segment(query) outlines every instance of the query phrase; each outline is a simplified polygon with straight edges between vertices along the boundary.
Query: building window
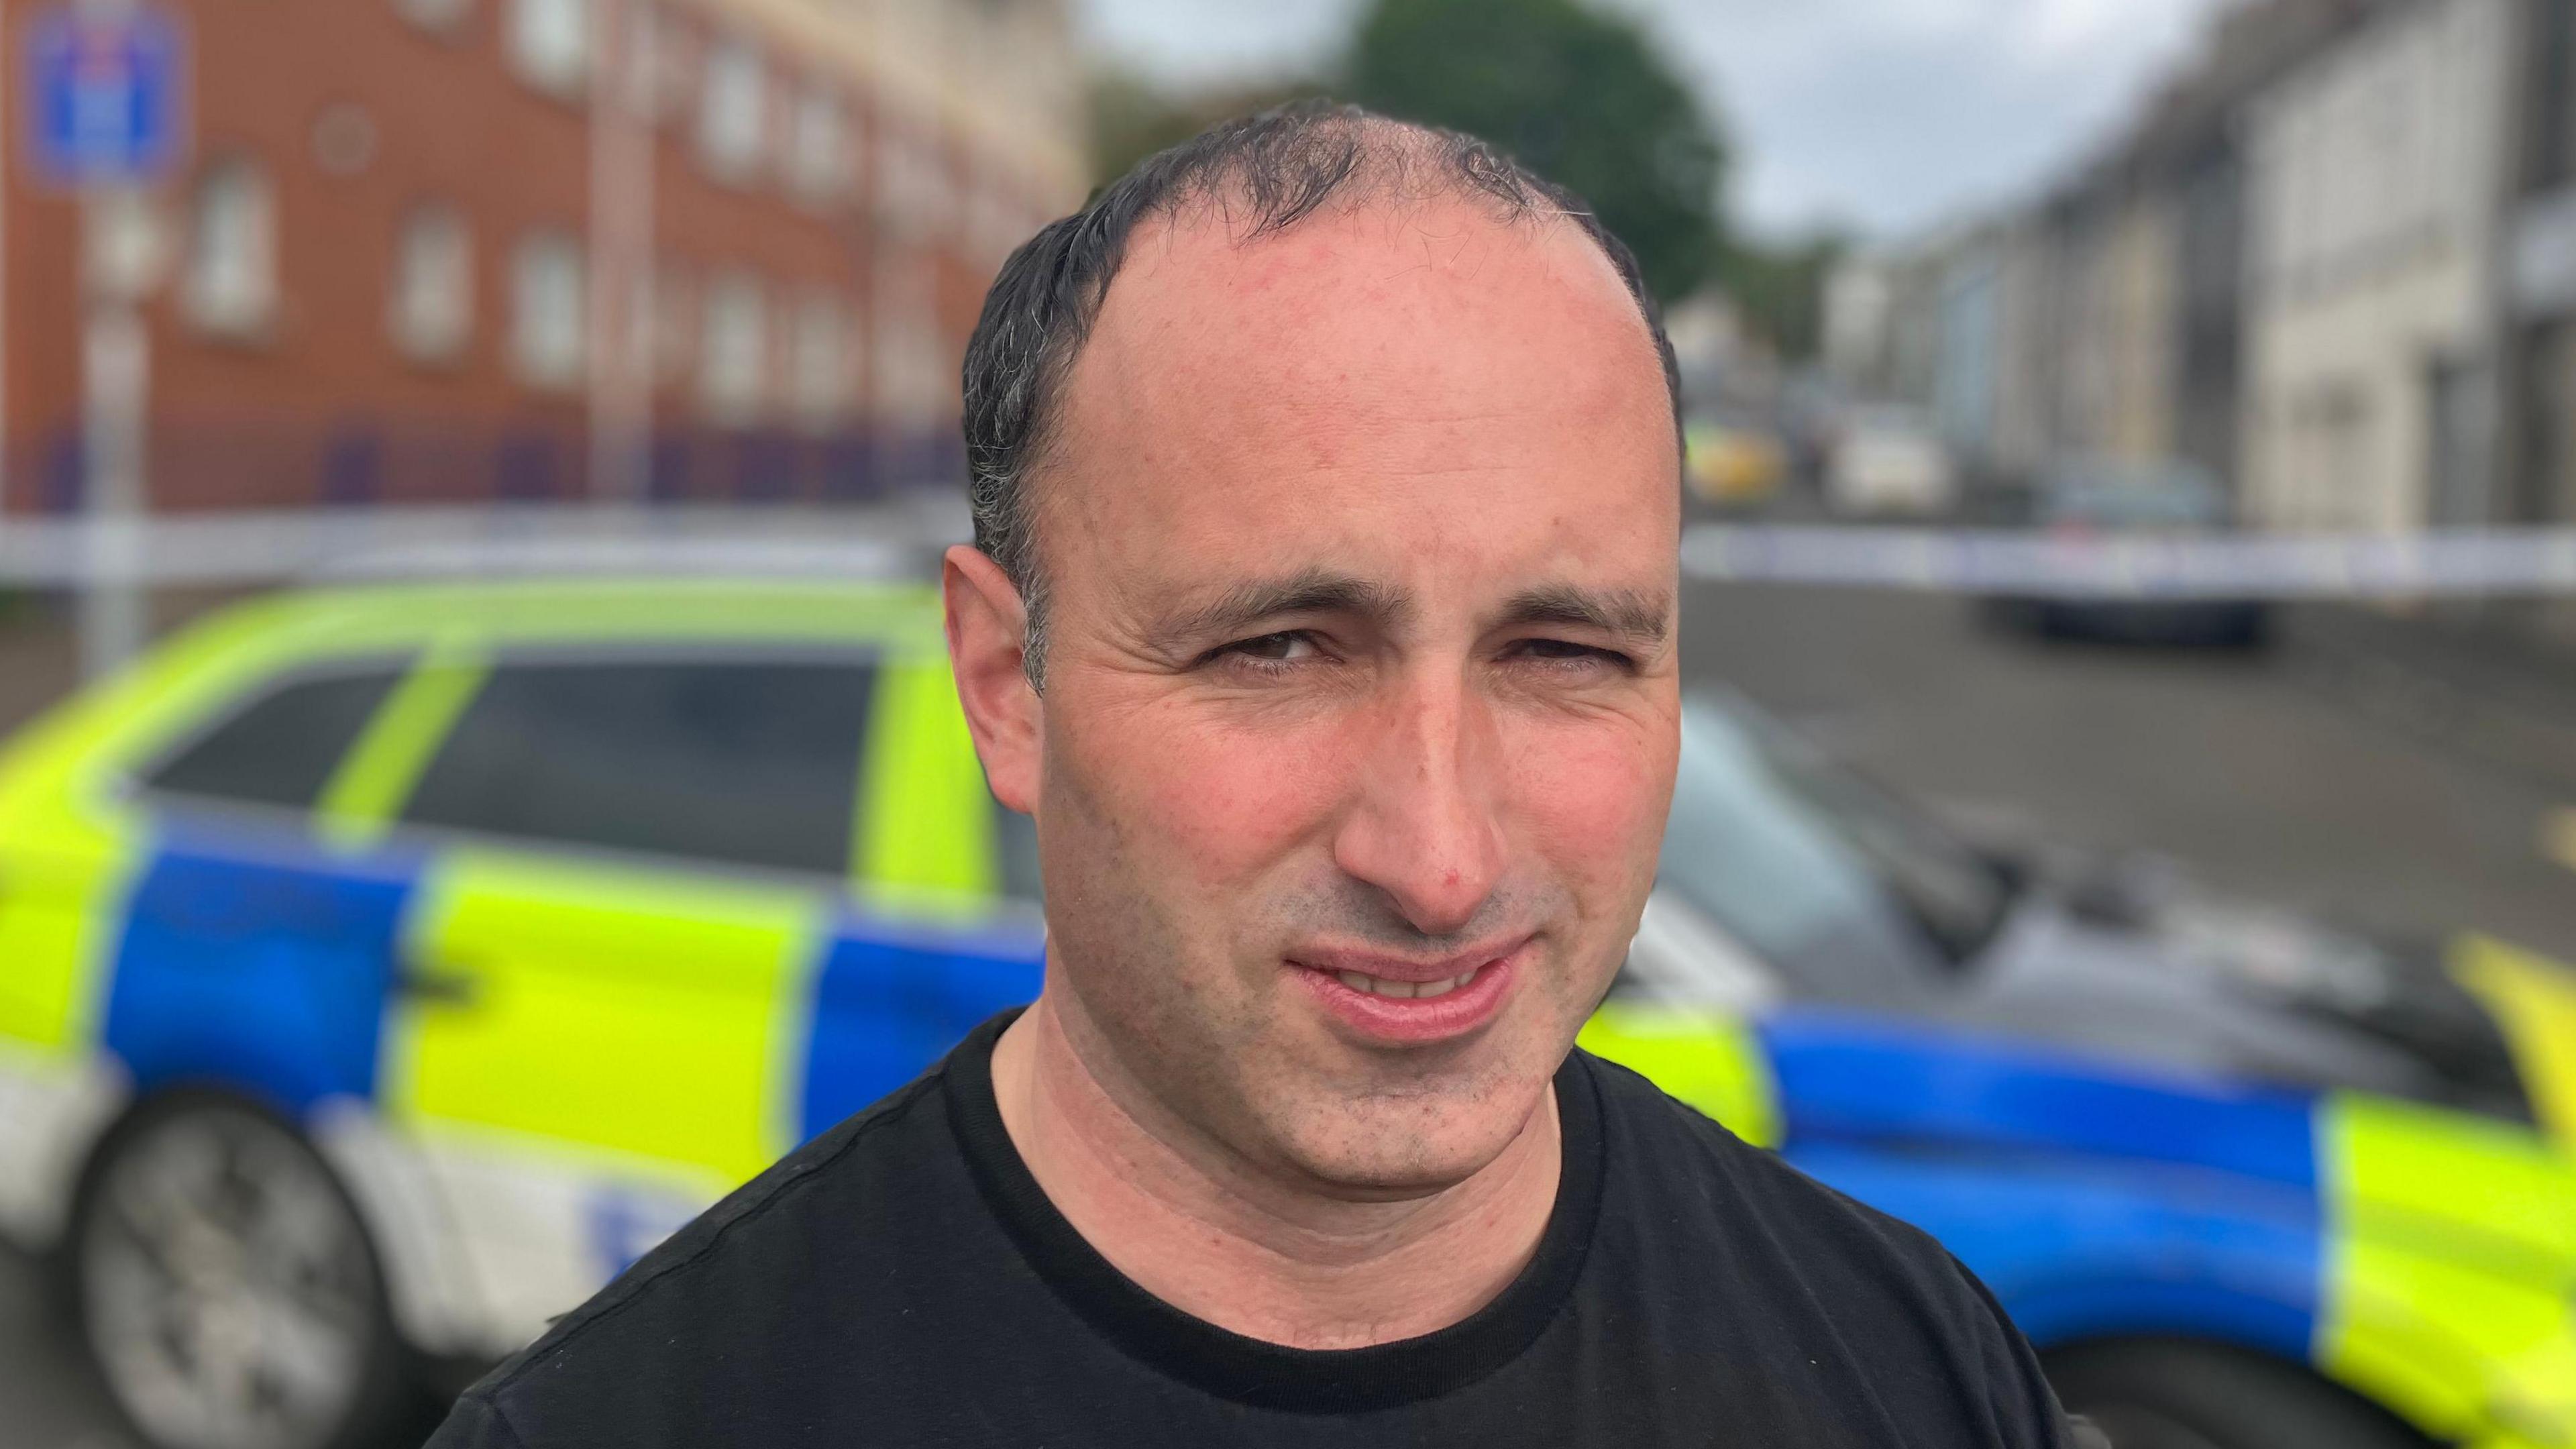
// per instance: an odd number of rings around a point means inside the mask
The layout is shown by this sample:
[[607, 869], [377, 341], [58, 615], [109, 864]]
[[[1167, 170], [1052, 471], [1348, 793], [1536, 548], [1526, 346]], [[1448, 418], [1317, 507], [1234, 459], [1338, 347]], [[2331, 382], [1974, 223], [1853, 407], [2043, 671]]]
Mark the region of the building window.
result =
[[393, 0], [396, 9], [405, 18], [426, 29], [443, 32], [451, 32], [458, 28], [471, 10], [473, 0]]
[[504, 44], [519, 75], [541, 89], [559, 93], [577, 89], [586, 77], [591, 59], [592, 21], [590, 0], [510, 0]]
[[474, 298], [471, 236], [463, 217], [452, 207], [434, 204], [417, 208], [405, 218], [397, 237], [388, 312], [389, 332], [396, 346], [408, 356], [425, 361], [448, 361], [460, 353], [471, 338]]
[[277, 299], [277, 233], [274, 193], [265, 170], [251, 160], [235, 158], [217, 162], [208, 169], [198, 184], [183, 286], [185, 306], [193, 322], [209, 331], [236, 336], [260, 334], [272, 322]]
[[945, 232], [952, 223], [957, 198], [941, 154], [936, 147], [891, 127], [880, 129], [878, 155], [879, 179], [876, 199], [880, 220], [900, 236], [919, 241]]
[[769, 346], [765, 299], [759, 278], [749, 272], [735, 267], [715, 273], [705, 288], [700, 340], [701, 391], [708, 413], [718, 421], [739, 423], [753, 419], [762, 407]]
[[880, 421], [907, 435], [940, 425], [946, 408], [953, 405], [955, 370], [928, 306], [896, 301], [872, 322], [873, 362], [871, 389]]
[[700, 99], [699, 141], [702, 157], [711, 172], [729, 181], [745, 178], [758, 166], [766, 139], [768, 106], [766, 65], [757, 47], [738, 39], [726, 39], [714, 45], [707, 54]]
[[841, 299], [829, 290], [817, 288], [804, 293], [797, 305], [790, 338], [788, 388], [791, 406], [799, 422], [814, 431], [826, 431], [845, 417], [853, 390], [848, 345], [848, 318]]
[[827, 88], [815, 85], [802, 88], [797, 94], [790, 117], [786, 172], [789, 188], [808, 200], [830, 200], [844, 193], [850, 178], [849, 121], [838, 97]]
[[581, 382], [586, 353], [585, 260], [579, 241], [568, 233], [550, 232], [527, 237], [517, 248], [514, 270], [514, 352], [521, 375], [533, 385], [568, 388]]

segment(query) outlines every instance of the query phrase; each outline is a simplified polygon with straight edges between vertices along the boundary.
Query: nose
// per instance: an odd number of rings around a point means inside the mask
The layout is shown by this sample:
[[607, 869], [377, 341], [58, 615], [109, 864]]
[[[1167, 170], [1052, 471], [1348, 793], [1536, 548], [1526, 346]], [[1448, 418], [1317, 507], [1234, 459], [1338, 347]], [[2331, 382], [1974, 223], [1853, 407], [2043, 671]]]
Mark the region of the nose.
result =
[[1418, 683], [1393, 699], [1364, 726], [1372, 731], [1359, 774], [1357, 799], [1333, 839], [1336, 864], [1347, 874], [1384, 892], [1409, 923], [1424, 934], [1449, 935], [1465, 929], [1492, 893], [1504, 867], [1500, 750], [1488, 715], [1460, 680]]

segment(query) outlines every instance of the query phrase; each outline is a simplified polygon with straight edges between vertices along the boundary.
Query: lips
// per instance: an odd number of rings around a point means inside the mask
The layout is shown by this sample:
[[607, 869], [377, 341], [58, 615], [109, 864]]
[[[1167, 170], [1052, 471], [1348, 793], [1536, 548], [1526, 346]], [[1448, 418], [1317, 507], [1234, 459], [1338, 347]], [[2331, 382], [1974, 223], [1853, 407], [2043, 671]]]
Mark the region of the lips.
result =
[[1346, 1031], [1372, 1045], [1403, 1045], [1435, 1042], [1473, 1033], [1498, 1014], [1532, 938], [1525, 937], [1435, 960], [1418, 961], [1372, 953], [1317, 950], [1291, 959], [1292, 973]]

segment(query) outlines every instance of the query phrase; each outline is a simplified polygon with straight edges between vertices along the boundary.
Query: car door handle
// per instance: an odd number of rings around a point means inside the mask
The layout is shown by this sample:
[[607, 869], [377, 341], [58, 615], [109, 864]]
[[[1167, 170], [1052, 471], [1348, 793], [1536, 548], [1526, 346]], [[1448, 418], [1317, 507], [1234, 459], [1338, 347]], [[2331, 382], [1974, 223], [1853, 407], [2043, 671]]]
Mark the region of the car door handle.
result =
[[460, 1007], [474, 1005], [481, 995], [481, 982], [477, 975], [454, 964], [405, 959], [395, 974], [393, 985], [398, 994], [427, 1003]]

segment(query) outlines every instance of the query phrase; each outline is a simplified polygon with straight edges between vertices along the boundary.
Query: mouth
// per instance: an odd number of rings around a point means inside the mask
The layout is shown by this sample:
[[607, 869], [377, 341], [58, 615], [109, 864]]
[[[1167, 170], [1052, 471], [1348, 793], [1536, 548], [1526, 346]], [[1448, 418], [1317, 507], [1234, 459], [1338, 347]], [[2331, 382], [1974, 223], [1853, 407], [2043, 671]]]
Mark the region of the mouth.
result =
[[1434, 1042], [1465, 1035], [1483, 1026], [1498, 1013], [1534, 937], [1525, 937], [1436, 960], [1415, 960], [1368, 952], [1317, 950], [1289, 959], [1295, 975], [1339, 1024], [1371, 1044], [1400, 1045]]
[[1471, 984], [1485, 968], [1480, 966], [1458, 976], [1420, 982], [1374, 977], [1352, 969], [1334, 972], [1334, 979], [1349, 989], [1394, 1000], [1432, 999]]

